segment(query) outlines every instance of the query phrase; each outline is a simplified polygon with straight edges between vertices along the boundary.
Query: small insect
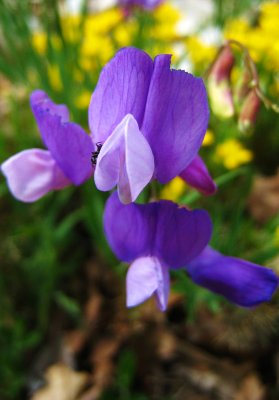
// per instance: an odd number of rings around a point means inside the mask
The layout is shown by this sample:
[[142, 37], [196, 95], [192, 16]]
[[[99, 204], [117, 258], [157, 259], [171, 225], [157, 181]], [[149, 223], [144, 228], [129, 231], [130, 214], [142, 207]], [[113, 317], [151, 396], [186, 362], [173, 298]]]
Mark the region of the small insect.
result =
[[99, 143], [96, 143], [97, 149], [96, 151], [92, 152], [91, 161], [92, 166], [95, 166], [96, 165], [98, 156], [102, 147], [102, 143], [101, 142], [97, 142]]

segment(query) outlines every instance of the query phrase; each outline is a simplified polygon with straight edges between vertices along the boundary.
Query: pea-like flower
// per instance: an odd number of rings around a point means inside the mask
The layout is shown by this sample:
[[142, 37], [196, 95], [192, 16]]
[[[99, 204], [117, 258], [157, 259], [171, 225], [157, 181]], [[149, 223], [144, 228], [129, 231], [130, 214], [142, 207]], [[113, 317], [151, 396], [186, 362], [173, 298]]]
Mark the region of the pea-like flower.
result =
[[94, 145], [89, 135], [78, 125], [69, 121], [69, 112], [66, 106], [53, 103], [43, 91], [38, 90], [33, 92], [30, 99], [31, 107], [35, 117], [46, 150], [36, 148], [25, 150], [11, 157], [1, 165], [2, 172], [6, 176], [11, 193], [18, 199], [25, 202], [32, 202], [40, 198], [50, 191], [61, 189], [71, 184], [79, 185], [88, 179], [92, 174], [92, 169], [90, 161], [92, 151], [94, 150]]
[[272, 270], [238, 258], [225, 256], [207, 246], [211, 236], [212, 226], [209, 216], [204, 210], [189, 211], [169, 201], [163, 201], [151, 203], [144, 205], [134, 203], [124, 206], [119, 200], [115, 192], [108, 200], [105, 210], [104, 217], [105, 232], [110, 246], [120, 260], [131, 264], [128, 270], [126, 281], [127, 303], [128, 307], [136, 306], [155, 294], [158, 305], [161, 310], [166, 310], [170, 284], [169, 277], [169, 270], [184, 267], [194, 282], [218, 294], [222, 295], [234, 304], [245, 307], [250, 307], [269, 300], [278, 286], [278, 278]]
[[143, 9], [152, 10], [157, 7], [157, 6], [163, 2], [163, 0], [119, 0], [118, 3], [120, 6], [127, 7], [131, 7], [135, 6], [143, 8]]
[[163, 184], [180, 174], [183, 179], [205, 194], [212, 194], [217, 189], [203, 162], [197, 154], [202, 142], [206, 129], [209, 115], [205, 88], [202, 80], [182, 71], [170, 70], [170, 55], [158, 55], [154, 61], [143, 51], [133, 48], [127, 48], [118, 52], [114, 58], [104, 67], [89, 107], [89, 123], [91, 130], [90, 136], [78, 125], [70, 121], [67, 106], [54, 104], [43, 91], [37, 90], [32, 93], [30, 103], [46, 150], [38, 149], [25, 150], [11, 157], [1, 165], [1, 170], [6, 177], [12, 194], [19, 200], [29, 202], [35, 201], [50, 191], [60, 189], [70, 184], [79, 185], [94, 175], [97, 188], [104, 191], [110, 190], [117, 185], [120, 199], [124, 204], [134, 201], [146, 185], [153, 179], [157, 179]]
[[196, 157], [203, 140], [207, 127], [209, 115], [206, 92], [203, 80], [183, 71], [170, 69], [170, 55], [158, 55], [154, 61], [143, 51], [133, 48], [126, 48], [119, 51], [113, 59], [106, 65], [101, 74], [96, 88], [92, 96], [89, 108], [89, 124], [92, 135], [93, 141], [102, 145], [97, 161], [94, 177], [96, 185], [99, 190], [108, 191], [117, 186], [120, 199], [124, 204], [135, 200], [144, 187], [153, 179], [157, 179], [160, 183], [166, 183], [184, 171]]
[[210, 218], [206, 211], [202, 210], [190, 211], [170, 201], [164, 200], [143, 205], [132, 203], [124, 206], [119, 200], [117, 194], [113, 193], [108, 200], [105, 208], [104, 221], [105, 232], [110, 246], [120, 260], [131, 264], [128, 271], [126, 283], [127, 291], [127, 306], [132, 307], [144, 301], [155, 293], [158, 305], [161, 310], [166, 310], [169, 291], [169, 268], [177, 269], [184, 266], [200, 254], [210, 240], [212, 226]]

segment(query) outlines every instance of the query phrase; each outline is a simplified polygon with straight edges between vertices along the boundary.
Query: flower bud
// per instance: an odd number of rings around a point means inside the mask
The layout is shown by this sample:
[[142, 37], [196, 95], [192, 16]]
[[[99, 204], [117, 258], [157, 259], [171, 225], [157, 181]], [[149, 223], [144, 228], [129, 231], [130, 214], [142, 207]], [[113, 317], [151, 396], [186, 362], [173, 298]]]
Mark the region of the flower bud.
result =
[[261, 101], [255, 89], [251, 89], [245, 99], [242, 106], [240, 113], [238, 122], [240, 130], [244, 132], [245, 132], [251, 128], [254, 124], [260, 108], [260, 105]]
[[234, 113], [234, 108], [231, 88], [230, 81], [231, 72], [235, 61], [233, 53], [229, 45], [225, 45], [219, 53], [209, 72], [208, 84], [208, 88], [209, 96], [212, 108], [214, 113], [218, 116], [222, 118], [227, 118], [231, 117]]

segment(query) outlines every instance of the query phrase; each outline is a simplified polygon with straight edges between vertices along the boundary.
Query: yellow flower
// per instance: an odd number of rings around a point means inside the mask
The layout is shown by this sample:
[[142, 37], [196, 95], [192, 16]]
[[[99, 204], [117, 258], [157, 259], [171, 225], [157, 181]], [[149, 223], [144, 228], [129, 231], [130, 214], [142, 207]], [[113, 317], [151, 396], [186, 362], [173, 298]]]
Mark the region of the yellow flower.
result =
[[244, 19], [237, 19], [229, 21], [225, 27], [224, 34], [225, 38], [237, 40], [246, 46], [249, 50], [253, 59], [258, 62], [263, 62], [268, 71], [278, 70], [279, 66], [279, 26], [278, 22], [279, 18], [279, 3], [271, 2], [266, 2], [261, 5], [260, 12], [259, 21], [257, 25], [251, 25]]
[[61, 19], [61, 25], [64, 38], [65, 37], [66, 41], [70, 43], [72, 42], [74, 43], [79, 40], [81, 32], [80, 33], [81, 16], [79, 15], [64, 15]]
[[215, 46], [211, 45], [204, 44], [197, 36], [190, 36], [186, 41], [186, 51], [188, 52], [190, 59], [194, 65], [196, 67], [204, 71], [208, 68], [208, 67], [213, 61], [217, 52], [217, 48]]
[[163, 3], [158, 7], [154, 10], [153, 15], [157, 25], [153, 28], [152, 33], [153, 36], [160, 40], [173, 40], [177, 35], [177, 25], [181, 17], [179, 10], [172, 5], [168, 3]]
[[32, 44], [34, 48], [37, 52], [38, 54], [43, 55], [46, 53], [47, 45], [47, 37], [45, 33], [43, 32], [37, 32], [33, 34], [32, 39]]
[[275, 246], [279, 248], [279, 226], [277, 226], [275, 230], [275, 234], [274, 239]]
[[131, 21], [126, 20], [128, 21], [123, 22], [116, 27], [114, 31], [114, 37], [118, 44], [120, 48], [121, 47], [129, 46], [131, 44], [131, 40], [133, 37], [135, 33], [137, 28], [137, 24], [135, 20], [129, 20]]
[[250, 162], [252, 160], [253, 156], [252, 152], [244, 147], [240, 142], [234, 139], [230, 139], [218, 145], [216, 149], [216, 156], [217, 160], [223, 164], [227, 169], [234, 169], [238, 167], [243, 164]]
[[85, 90], [76, 97], [75, 102], [76, 107], [80, 109], [84, 109], [88, 108], [90, 100], [92, 93], [92, 92]]
[[84, 28], [84, 35], [87, 37], [93, 36], [97, 34], [101, 35], [102, 34], [106, 34], [120, 23], [123, 17], [121, 10], [117, 8], [113, 8], [94, 14], [92, 14], [86, 17]]
[[60, 73], [59, 69], [57, 65], [49, 64], [47, 70], [48, 68], [48, 75], [50, 83], [51, 86], [57, 91], [62, 91], [63, 87]]
[[177, 177], [172, 180], [166, 185], [164, 187], [161, 192], [160, 197], [162, 199], [171, 200], [175, 202], [176, 201], [182, 196], [185, 191], [187, 187], [186, 182], [179, 177]]
[[214, 143], [214, 135], [212, 131], [208, 129], [206, 132], [202, 145], [205, 146], [209, 146]]

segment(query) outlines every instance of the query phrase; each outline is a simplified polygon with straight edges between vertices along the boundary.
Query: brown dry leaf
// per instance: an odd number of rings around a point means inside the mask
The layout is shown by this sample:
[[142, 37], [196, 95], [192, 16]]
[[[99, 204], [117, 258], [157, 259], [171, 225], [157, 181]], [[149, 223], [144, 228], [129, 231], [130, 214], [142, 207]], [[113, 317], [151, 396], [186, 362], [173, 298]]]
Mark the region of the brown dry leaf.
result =
[[78, 397], [83, 388], [88, 384], [89, 379], [88, 374], [74, 371], [67, 366], [61, 363], [58, 363], [51, 366], [46, 372], [45, 377], [48, 385], [38, 391], [32, 396], [32, 400], [78, 400]]
[[254, 181], [251, 194], [248, 201], [248, 206], [252, 215], [257, 222], [264, 223], [269, 219], [279, 213], [279, 169], [277, 174], [271, 177], [256, 177]]
[[245, 378], [241, 385], [240, 389], [236, 395], [234, 400], [264, 400], [266, 397], [266, 391], [256, 374], [252, 373]]

